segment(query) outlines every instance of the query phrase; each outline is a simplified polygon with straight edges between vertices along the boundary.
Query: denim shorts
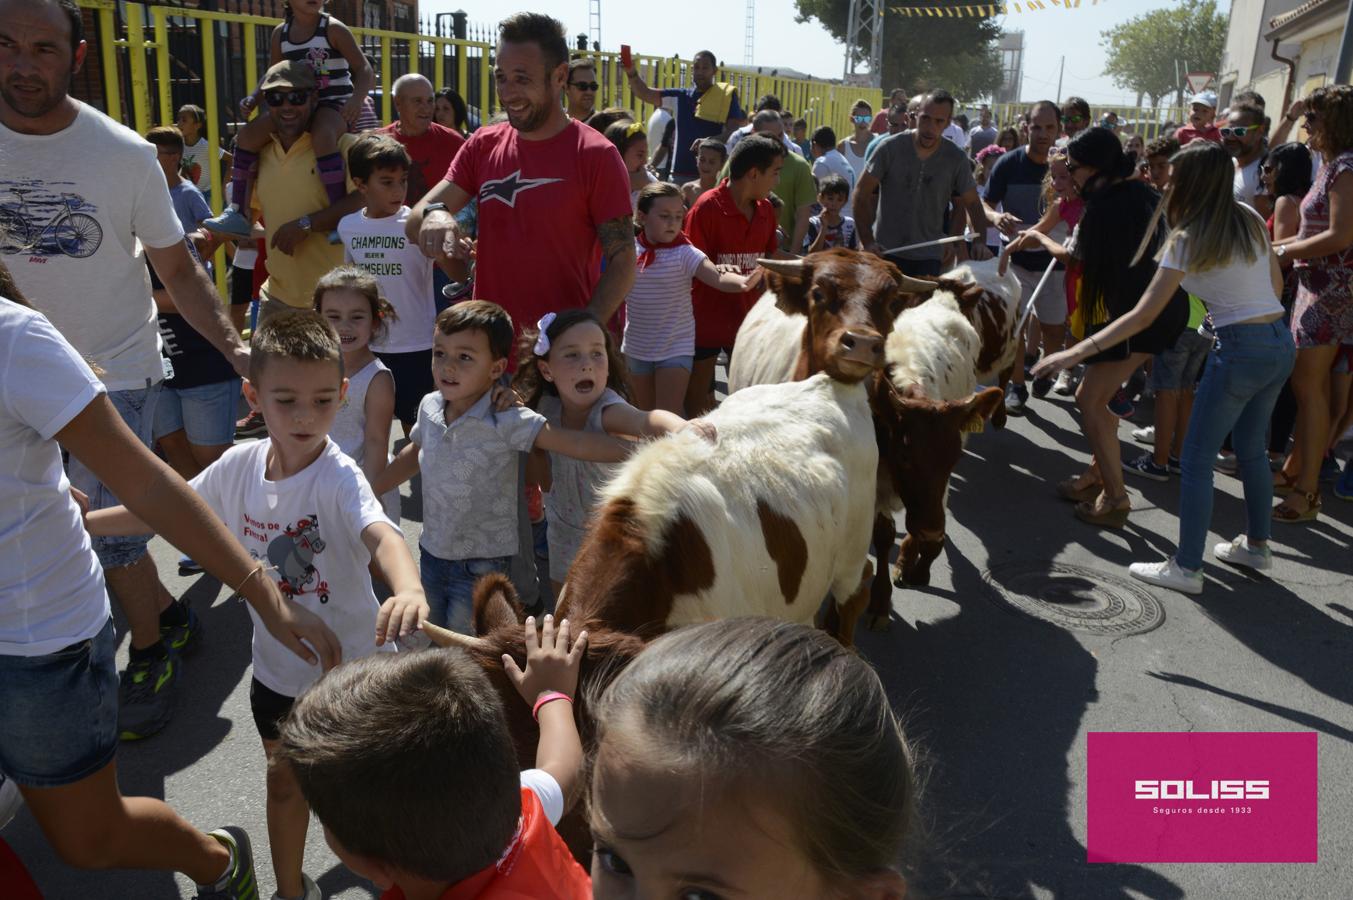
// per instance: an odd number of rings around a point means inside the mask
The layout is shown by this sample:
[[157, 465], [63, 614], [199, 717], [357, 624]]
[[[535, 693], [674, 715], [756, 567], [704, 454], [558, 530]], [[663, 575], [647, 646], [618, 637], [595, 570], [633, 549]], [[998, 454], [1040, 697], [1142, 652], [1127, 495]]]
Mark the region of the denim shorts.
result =
[[118, 743], [118, 677], [115, 662], [116, 642], [111, 618], [97, 635], [47, 655], [31, 657], [0, 655], [0, 769], [18, 785], [34, 788], [49, 788], [80, 782], [112, 762]]
[[[155, 409], [162, 392], [163, 382], [148, 383], [145, 388], [107, 392], [109, 399], [125, 423], [147, 448], [152, 447]], [[119, 568], [138, 562], [145, 554], [151, 535], [127, 537], [91, 537], [91, 543], [103, 569]], [[71, 485], [88, 495], [91, 511], [118, 506], [121, 502], [73, 455], [68, 464], [68, 475]]]
[[188, 388], [164, 388], [157, 403], [154, 418], [154, 435], [157, 440], [180, 429], [184, 430], [189, 443], [196, 446], [214, 446], [233, 444], [242, 379], [232, 378], [224, 381]]
[[1192, 390], [1196, 385], [1213, 345], [1213, 340], [1200, 334], [1197, 330], [1186, 328], [1178, 337], [1174, 346], [1169, 350], [1155, 355], [1151, 375], [1151, 385], [1154, 391], [1171, 390]]
[[432, 348], [421, 351], [392, 353], [381, 351], [374, 354], [390, 371], [394, 382], [395, 396], [394, 417], [402, 422], [416, 422], [418, 415], [418, 409], [423, 397], [437, 389], [432, 372]]
[[694, 357], [691, 355], [675, 356], [656, 361], [640, 360], [626, 353], [625, 357], [628, 369], [632, 374], [641, 375], [652, 375], [657, 369], [670, 368], [682, 368], [691, 372]]
[[430, 610], [429, 619], [432, 623], [464, 634], [473, 634], [473, 589], [476, 582], [482, 576], [494, 573], [511, 574], [512, 557], [505, 557], [445, 560], [434, 555], [420, 545], [420, 578]]

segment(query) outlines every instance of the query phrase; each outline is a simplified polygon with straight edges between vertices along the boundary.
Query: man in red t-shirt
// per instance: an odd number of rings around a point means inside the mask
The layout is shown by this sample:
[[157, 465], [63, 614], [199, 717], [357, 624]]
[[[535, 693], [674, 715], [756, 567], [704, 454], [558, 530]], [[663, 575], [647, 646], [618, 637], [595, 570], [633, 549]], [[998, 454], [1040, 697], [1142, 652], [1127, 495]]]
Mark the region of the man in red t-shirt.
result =
[[406, 230], [429, 257], [448, 253], [468, 257], [471, 242], [458, 232], [452, 216], [473, 198], [478, 198], [478, 240], [475, 246], [474, 297], [499, 303], [509, 311], [519, 333], [550, 311], [587, 306], [606, 322], [622, 303], [635, 277], [636, 255], [628, 173], [615, 147], [595, 130], [567, 117], [559, 100], [567, 75], [568, 48], [561, 23], [543, 14], [519, 14], [502, 22], [495, 64], [499, 80], [498, 95], [509, 122], [480, 128], [457, 154], [445, 179], [416, 204]]
[[888, 111], [892, 106], [901, 106], [905, 108], [908, 101], [907, 92], [901, 88], [895, 88], [890, 95], [889, 102], [881, 109], [876, 114], [870, 128], [871, 134], [886, 135], [891, 132]]
[[[756, 270], [758, 258], [788, 255], [778, 252], [777, 217], [768, 198], [779, 179], [786, 150], [780, 142], [755, 133], [739, 142], [730, 161], [728, 180], [701, 195], [685, 217], [685, 232], [694, 246], [703, 251], [716, 266], [733, 266], [745, 276]], [[732, 352], [735, 338], [745, 316], [763, 292], [761, 287], [734, 296], [696, 282], [691, 291], [696, 325], [694, 361], [685, 404], [689, 417], [700, 416], [714, 407], [713, 379], [719, 351]]]
[[435, 102], [433, 87], [430, 81], [422, 75], [411, 73], [400, 77], [392, 85], [392, 98], [399, 118], [379, 131], [393, 137], [406, 148], [413, 162], [409, 173], [408, 198], [416, 202], [445, 178], [454, 157], [466, 141], [460, 134], [433, 121]]
[[1182, 147], [1199, 138], [1216, 143], [1222, 143], [1222, 138], [1219, 130], [1215, 123], [1217, 96], [1211, 91], [1205, 91], [1194, 96], [1191, 101], [1189, 124], [1177, 129], [1174, 136]]

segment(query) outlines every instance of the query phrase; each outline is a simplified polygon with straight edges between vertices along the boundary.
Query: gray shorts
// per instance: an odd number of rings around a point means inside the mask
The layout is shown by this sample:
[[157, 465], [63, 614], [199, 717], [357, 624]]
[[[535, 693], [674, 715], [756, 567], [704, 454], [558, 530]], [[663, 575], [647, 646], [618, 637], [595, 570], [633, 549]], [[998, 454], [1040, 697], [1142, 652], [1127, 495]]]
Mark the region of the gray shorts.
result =
[[1182, 390], [1193, 390], [1214, 343], [1211, 338], [1203, 336], [1196, 330], [1186, 328], [1180, 335], [1171, 349], [1155, 355], [1151, 372], [1151, 385], [1154, 391]]
[[[1035, 301], [1034, 314], [1043, 325], [1065, 325], [1068, 315], [1065, 288], [1065, 271], [1057, 268], [1052, 273], [1047, 283]], [[1030, 270], [1012, 262], [1011, 268], [1020, 282], [1022, 290], [1021, 305], [1021, 313], [1042, 277], [1044, 270]]]

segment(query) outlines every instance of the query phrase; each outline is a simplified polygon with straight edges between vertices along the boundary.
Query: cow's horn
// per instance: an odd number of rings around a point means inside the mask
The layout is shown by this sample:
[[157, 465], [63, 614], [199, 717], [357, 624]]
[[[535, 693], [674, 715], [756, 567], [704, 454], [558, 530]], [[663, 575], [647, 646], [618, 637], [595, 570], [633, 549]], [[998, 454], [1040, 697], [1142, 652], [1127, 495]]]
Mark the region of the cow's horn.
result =
[[924, 293], [933, 291], [939, 286], [936, 281], [912, 277], [905, 274], [899, 274], [898, 283], [899, 289], [905, 293]]
[[433, 643], [440, 647], [456, 647], [469, 651], [476, 650], [489, 651], [489, 644], [484, 639], [461, 634], [424, 621], [421, 627]]
[[779, 259], [764, 259], [757, 259], [758, 265], [767, 270], [785, 277], [797, 279], [802, 278], [807, 267], [806, 260], [802, 259], [787, 260]]

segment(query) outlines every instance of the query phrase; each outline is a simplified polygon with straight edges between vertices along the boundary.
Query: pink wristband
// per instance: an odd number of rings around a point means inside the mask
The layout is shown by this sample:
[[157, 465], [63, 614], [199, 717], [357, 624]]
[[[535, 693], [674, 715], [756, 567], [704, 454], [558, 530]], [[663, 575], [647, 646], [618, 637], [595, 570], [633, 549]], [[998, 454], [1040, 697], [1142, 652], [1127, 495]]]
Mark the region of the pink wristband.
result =
[[532, 714], [534, 719], [538, 722], [538, 715], [541, 708], [550, 703], [557, 700], [563, 700], [567, 701], [572, 705], [573, 701], [571, 697], [565, 693], [554, 691], [543, 693], [538, 697], [533, 706]]

